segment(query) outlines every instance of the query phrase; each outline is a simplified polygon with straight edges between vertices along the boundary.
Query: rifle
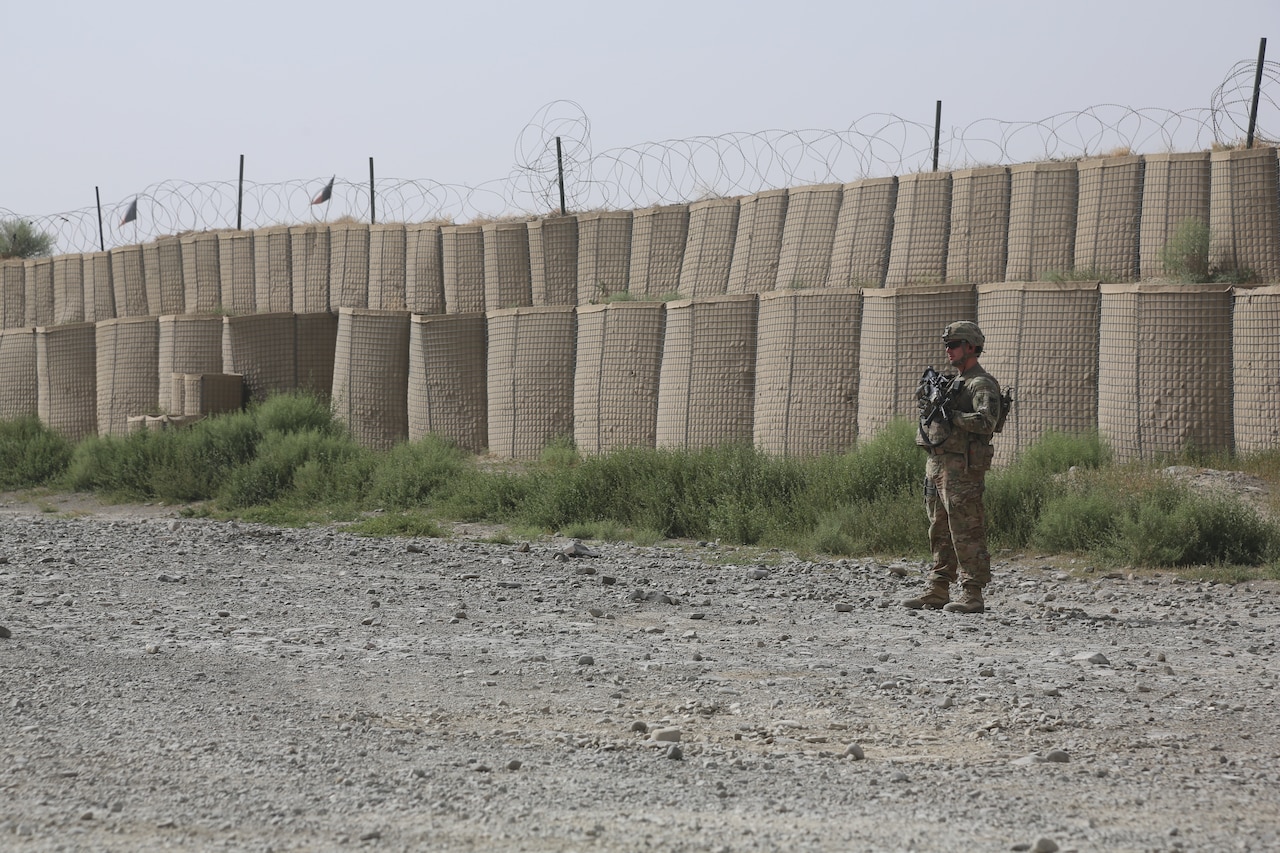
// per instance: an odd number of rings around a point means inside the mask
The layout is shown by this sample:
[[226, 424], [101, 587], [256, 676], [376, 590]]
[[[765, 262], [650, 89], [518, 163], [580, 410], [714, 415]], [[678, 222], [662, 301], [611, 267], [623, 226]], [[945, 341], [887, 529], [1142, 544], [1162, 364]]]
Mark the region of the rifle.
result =
[[923, 373], [917, 388], [917, 397], [920, 410], [919, 425], [920, 437], [927, 446], [936, 447], [946, 440], [945, 436], [940, 442], [933, 442], [928, 439], [926, 429], [932, 422], [950, 427], [952, 415], [952, 406], [960, 383], [955, 382], [956, 377], [944, 376], [930, 366]]

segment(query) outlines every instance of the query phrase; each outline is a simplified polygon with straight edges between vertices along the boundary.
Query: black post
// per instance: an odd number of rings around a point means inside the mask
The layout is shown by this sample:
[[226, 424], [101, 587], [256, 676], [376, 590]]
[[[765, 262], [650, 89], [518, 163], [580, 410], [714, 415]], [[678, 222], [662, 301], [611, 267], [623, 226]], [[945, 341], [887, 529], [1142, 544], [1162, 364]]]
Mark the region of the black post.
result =
[[370, 220], [371, 224], [376, 224], [375, 200], [374, 169], [374, 159], [371, 155], [369, 159], [370, 195]]
[[241, 154], [239, 160], [239, 176], [237, 200], [237, 210], [236, 229], [241, 231], [242, 223], [242, 208], [243, 190], [244, 168], [244, 155]]
[[100, 251], [105, 251], [105, 244], [102, 221], [101, 205], [100, 198], [99, 187], [95, 186], [95, 194], [100, 241]]
[[935, 124], [933, 151], [933, 172], [938, 171], [939, 159], [940, 131], [940, 125], [942, 113], [942, 100], [936, 101]]
[[560, 205], [560, 211], [562, 215], [566, 214], [564, 182], [564, 174], [561, 137], [557, 136], [556, 143], [558, 178]]
[[1252, 148], [1253, 145], [1260, 94], [1260, 88], [1263, 74], [1266, 46], [1266, 37], [1260, 39], [1260, 43], [1250, 115], [1247, 133], [1246, 148]]

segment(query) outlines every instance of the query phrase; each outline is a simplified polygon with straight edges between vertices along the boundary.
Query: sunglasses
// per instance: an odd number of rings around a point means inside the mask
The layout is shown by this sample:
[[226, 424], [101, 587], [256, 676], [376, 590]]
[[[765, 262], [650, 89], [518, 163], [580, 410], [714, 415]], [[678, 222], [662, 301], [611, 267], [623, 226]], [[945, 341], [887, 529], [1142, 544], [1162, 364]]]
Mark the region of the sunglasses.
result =
[[948, 349], [959, 348], [966, 342], [962, 341], [947, 341], [944, 346]]

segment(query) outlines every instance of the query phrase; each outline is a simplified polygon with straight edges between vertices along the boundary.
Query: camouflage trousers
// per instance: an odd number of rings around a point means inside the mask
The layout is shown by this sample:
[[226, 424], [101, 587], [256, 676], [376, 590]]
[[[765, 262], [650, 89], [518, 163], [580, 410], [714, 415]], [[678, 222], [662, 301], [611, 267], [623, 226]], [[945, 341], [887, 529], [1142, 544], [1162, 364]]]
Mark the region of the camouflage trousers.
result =
[[934, 563], [929, 581], [961, 582], [985, 586], [990, 580], [990, 556], [987, 548], [984, 509], [985, 471], [970, 471], [964, 454], [945, 453], [941, 455], [931, 455], [927, 461], [924, 488], [925, 508], [930, 522], [929, 535]]

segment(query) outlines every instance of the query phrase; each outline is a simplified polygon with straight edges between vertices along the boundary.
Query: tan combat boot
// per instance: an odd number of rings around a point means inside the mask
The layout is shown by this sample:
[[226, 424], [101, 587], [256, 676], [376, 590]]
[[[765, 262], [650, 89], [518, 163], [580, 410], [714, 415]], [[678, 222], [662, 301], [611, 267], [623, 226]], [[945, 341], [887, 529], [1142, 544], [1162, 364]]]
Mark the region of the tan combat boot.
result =
[[945, 607], [950, 600], [949, 585], [945, 580], [932, 580], [921, 595], [901, 601], [904, 607], [917, 610], [924, 609], [936, 610]]
[[982, 587], [975, 584], [964, 584], [962, 594], [959, 600], [945, 605], [944, 609], [949, 612], [972, 614], [984, 612], [984, 603], [982, 595]]

